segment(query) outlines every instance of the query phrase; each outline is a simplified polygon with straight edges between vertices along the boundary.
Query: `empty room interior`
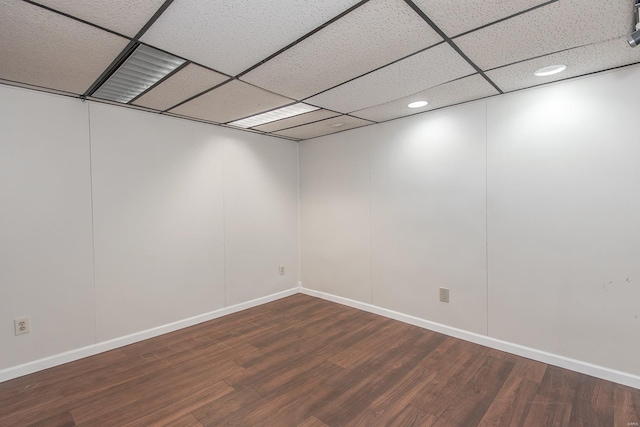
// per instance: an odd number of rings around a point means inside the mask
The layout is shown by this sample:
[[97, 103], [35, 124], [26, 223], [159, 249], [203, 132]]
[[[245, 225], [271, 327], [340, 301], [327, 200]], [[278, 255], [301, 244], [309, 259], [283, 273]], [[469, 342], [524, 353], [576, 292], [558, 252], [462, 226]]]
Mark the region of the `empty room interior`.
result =
[[304, 0], [0, 0], [0, 426], [225, 426], [639, 426], [640, 418], [640, 49], [639, 0]]

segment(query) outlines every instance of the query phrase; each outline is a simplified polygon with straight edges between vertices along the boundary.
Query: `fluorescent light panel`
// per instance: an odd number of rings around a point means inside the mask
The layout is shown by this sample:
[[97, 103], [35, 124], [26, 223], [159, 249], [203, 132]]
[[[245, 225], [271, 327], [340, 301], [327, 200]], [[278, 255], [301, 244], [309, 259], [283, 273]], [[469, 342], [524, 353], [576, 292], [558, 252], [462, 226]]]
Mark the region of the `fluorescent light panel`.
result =
[[184, 64], [185, 60], [144, 45], [140, 45], [115, 72], [111, 75], [107, 81], [91, 95], [94, 97], [123, 103], [127, 103], [145, 91], [174, 70]]
[[320, 109], [316, 107], [302, 103], [298, 103], [293, 105], [292, 105], [256, 115], [229, 123], [229, 125], [242, 128], [249, 128], [260, 125], [287, 118]]

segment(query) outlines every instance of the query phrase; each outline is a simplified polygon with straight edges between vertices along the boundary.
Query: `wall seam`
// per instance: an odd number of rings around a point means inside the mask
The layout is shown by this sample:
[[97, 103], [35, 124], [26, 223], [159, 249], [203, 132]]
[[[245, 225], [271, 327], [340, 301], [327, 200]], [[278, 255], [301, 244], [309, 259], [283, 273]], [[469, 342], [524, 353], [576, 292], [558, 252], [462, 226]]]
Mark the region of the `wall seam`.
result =
[[225, 157], [225, 149], [227, 142], [226, 140], [223, 140], [222, 145], [221, 173], [222, 183], [222, 196], [223, 230], [223, 263], [224, 303], [224, 307], [228, 307], [227, 296], [228, 292], [227, 291], [228, 282], [227, 277], [227, 249], [226, 245], [227, 241], [227, 237], [226, 230], [227, 226], [226, 211], [226, 190], [227, 192], [225, 177], [225, 164], [226, 166]]
[[[373, 232], [372, 227], [372, 193], [371, 174], [372, 152], [372, 146], [371, 141], [368, 145], [368, 175], [369, 197], [369, 238], [370, 236], [369, 243], [370, 267], [370, 303], [373, 304], [373, 255], [372, 236]], [[371, 128], [367, 131], [371, 136]]]
[[298, 242], [298, 249], [297, 247], [298, 255], [298, 281], [297, 285], [299, 290], [302, 285], [302, 268], [301, 235], [301, 192], [300, 169], [300, 142], [296, 142], [297, 156], [297, 176], [298, 180], [297, 185], [298, 195], [298, 222], [297, 226], [298, 232], [297, 238]]
[[486, 279], [486, 335], [489, 336], [489, 244], [488, 221], [488, 147], [489, 143], [488, 132], [488, 101], [485, 100], [485, 257]]
[[91, 213], [91, 230], [92, 252], [92, 266], [93, 288], [93, 304], [94, 308], [93, 312], [94, 316], [94, 342], [98, 343], [97, 326], [97, 297], [96, 293], [97, 291], [96, 285], [95, 238], [94, 200], [93, 170], [92, 149], [92, 140], [91, 135], [92, 135], [90, 103], [87, 103], [88, 136], [89, 160], [90, 197]]

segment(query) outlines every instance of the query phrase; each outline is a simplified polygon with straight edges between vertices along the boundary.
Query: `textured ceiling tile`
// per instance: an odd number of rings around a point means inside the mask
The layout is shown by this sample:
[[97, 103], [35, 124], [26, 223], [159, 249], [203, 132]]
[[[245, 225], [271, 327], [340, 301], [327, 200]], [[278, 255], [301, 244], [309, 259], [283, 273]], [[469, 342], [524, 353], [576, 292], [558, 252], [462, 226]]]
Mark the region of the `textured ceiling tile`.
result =
[[627, 35], [631, 30], [633, 3], [627, 0], [562, 0], [557, 2], [455, 39], [455, 43], [483, 70], [487, 70], [519, 61], [579, 46], [600, 42]]
[[439, 42], [441, 38], [404, 1], [372, 0], [242, 77], [246, 81], [267, 89], [297, 99], [302, 99], [322, 91]]
[[550, 0], [488, 0], [462, 1], [440, 0], [414, 0], [415, 4], [446, 34], [451, 37], [513, 15], [549, 1]]
[[35, 2], [83, 20], [119, 33], [131, 37], [135, 36], [163, 4], [165, 0], [120, 0], [98, 1], [76, 0], [34, 0]]
[[266, 132], [272, 132], [284, 129], [309, 123], [337, 116], [341, 114], [330, 111], [321, 109], [322, 110], [317, 110], [289, 118], [276, 121], [255, 127], [255, 129]]
[[[615, 40], [581, 47], [534, 59], [500, 68], [487, 72], [488, 77], [492, 79], [503, 91], [512, 91], [578, 76], [611, 68], [640, 62], [640, 50], [630, 48], [625, 37]], [[538, 77], [533, 74], [536, 70], [548, 66], [558, 64], [567, 65], [567, 69], [561, 73], [544, 77]]]
[[[384, 121], [396, 118], [415, 114], [427, 111], [498, 94], [498, 91], [481, 76], [478, 74], [443, 84], [413, 95], [384, 104], [354, 112], [353, 115], [374, 121]], [[428, 105], [422, 108], [414, 109], [407, 108], [408, 104], [416, 101], [429, 101]]]
[[400, 61], [313, 97], [307, 101], [311, 104], [345, 113], [377, 105], [415, 93], [457, 78], [475, 73], [475, 69], [452, 48], [448, 44], [444, 43]]
[[[306, 139], [313, 138], [338, 132], [363, 126], [371, 124], [372, 122], [349, 116], [339, 116], [334, 118], [279, 131], [274, 133], [274, 134], [296, 139]], [[340, 123], [344, 124], [339, 127], [332, 127], [331, 124], [338, 124]]]
[[0, 78], [80, 94], [84, 93], [127, 45], [128, 40], [96, 28], [19, 0], [0, 0]]
[[217, 85], [227, 80], [228, 77], [194, 64], [190, 64], [185, 67], [155, 87], [132, 103], [135, 104], [162, 111], [170, 108], [185, 100]]
[[213, 0], [175, 0], [140, 40], [144, 42], [231, 75], [236, 75], [286, 46], [356, 4], [357, 0], [310, 1], [287, 0], [249, 0], [235, 1]]
[[175, 114], [220, 123], [225, 123], [277, 108], [292, 102], [292, 100], [260, 89], [239, 81], [232, 81], [224, 85], [175, 108], [170, 111]]

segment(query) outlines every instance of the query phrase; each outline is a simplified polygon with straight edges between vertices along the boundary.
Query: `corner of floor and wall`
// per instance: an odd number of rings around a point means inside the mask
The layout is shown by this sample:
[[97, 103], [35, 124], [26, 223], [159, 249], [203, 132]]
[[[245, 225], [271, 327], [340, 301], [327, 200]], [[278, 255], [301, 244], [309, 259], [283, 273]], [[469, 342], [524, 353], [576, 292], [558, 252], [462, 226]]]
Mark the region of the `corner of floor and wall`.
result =
[[[0, 382], [165, 333], [300, 292], [362, 309], [481, 344], [640, 389], [640, 166], [640, 132], [635, 115], [640, 66], [636, 65], [430, 112], [298, 143], [143, 112], [0, 85], [0, 368]], [[29, 316], [31, 333], [15, 336], [14, 319]], [[440, 288], [449, 289], [449, 303], [439, 301]]]

